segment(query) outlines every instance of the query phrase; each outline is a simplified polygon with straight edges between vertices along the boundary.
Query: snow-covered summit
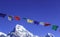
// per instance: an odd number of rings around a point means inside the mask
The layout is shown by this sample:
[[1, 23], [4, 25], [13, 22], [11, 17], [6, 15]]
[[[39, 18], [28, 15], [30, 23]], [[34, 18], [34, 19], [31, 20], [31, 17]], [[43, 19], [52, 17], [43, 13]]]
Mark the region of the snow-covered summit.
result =
[[[16, 36], [16, 37], [38, 37], [39, 36], [34, 35], [30, 32], [21, 25], [18, 24], [15, 26], [14, 30], [13, 30], [14, 32], [10, 32], [8, 36], [11, 36], [12, 37], [12, 36]], [[11, 35], [13, 35], [11, 36]], [[15, 30], [15, 31], [14, 30]]]
[[21, 25], [17, 24], [15, 28], [16, 31], [28, 31]]
[[26, 33], [27, 35], [27, 33], [33, 36], [33, 34], [31, 33], [21, 25], [17, 24], [16, 26], [16, 30], [17, 32]]

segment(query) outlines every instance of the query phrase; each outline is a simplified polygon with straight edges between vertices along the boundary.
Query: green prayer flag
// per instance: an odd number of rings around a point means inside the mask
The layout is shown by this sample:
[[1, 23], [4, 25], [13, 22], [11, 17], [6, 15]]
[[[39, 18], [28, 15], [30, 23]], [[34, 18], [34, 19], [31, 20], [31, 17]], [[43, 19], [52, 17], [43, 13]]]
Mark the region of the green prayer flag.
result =
[[59, 26], [54, 25], [53, 24], [52, 29], [56, 31], [58, 27]]

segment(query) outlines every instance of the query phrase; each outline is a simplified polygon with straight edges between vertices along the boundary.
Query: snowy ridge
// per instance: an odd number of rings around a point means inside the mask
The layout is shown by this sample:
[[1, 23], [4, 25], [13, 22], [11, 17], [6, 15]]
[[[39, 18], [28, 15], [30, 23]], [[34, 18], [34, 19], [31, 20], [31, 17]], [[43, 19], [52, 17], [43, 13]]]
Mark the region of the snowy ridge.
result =
[[34, 35], [31, 33], [22, 26], [18, 24], [16, 26], [16, 31], [19, 32], [19, 33], [24, 35], [25, 34], [30, 34], [32, 36]]
[[3, 35], [7, 36], [5, 33], [1, 32], [0, 31], [0, 36]]
[[31, 33], [21, 25], [17, 24], [15, 28], [17, 30], [14, 30], [18, 33], [19, 33], [20, 36], [25, 37], [39, 37], [37, 36], [36, 36]]

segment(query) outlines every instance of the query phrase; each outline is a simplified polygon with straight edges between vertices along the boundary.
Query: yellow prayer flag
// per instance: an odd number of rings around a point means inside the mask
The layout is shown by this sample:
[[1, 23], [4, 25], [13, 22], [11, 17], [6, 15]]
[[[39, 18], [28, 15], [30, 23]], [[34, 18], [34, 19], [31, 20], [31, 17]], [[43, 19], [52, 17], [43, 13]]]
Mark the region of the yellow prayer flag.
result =
[[33, 20], [27, 19], [28, 24], [29, 23], [33, 23]]

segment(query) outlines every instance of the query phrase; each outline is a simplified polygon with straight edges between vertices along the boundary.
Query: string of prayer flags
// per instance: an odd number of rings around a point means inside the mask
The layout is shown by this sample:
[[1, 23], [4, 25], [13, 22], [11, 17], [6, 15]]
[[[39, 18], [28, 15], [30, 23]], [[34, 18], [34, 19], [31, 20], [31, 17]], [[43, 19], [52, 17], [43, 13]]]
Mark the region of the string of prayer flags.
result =
[[13, 17], [12, 16], [8, 16], [8, 20], [11, 21], [13, 20]]
[[6, 14], [0, 13], [0, 17], [4, 17], [3, 18], [7, 15]]
[[[34, 20], [28, 19], [24, 17], [25, 18], [21, 18], [23, 19], [27, 21], [29, 23], [33, 23], [39, 25], [39, 24], [45, 26], [50, 26], [51, 24], [47, 22], [39, 22]], [[52, 25], [52, 29], [56, 31], [58, 28], [58, 26], [56, 25]], [[1, 13], [0, 12], [0, 17], [4, 17], [3, 18], [8, 14]], [[14, 16], [15, 21], [16, 20], [19, 20], [22, 19], [18, 16]], [[13, 17], [9, 15], [8, 18], [9, 21], [12, 21], [13, 19]], [[60, 31], [60, 30], [59, 29], [59, 31]]]
[[35, 21], [28, 19], [27, 20], [28, 23], [33, 23]]
[[14, 16], [15, 20], [20, 20], [20, 17], [18, 16]]
[[52, 29], [56, 31], [58, 27], [59, 26], [54, 25], [53, 24]]

